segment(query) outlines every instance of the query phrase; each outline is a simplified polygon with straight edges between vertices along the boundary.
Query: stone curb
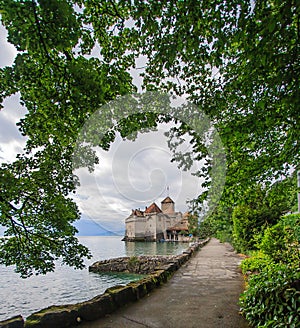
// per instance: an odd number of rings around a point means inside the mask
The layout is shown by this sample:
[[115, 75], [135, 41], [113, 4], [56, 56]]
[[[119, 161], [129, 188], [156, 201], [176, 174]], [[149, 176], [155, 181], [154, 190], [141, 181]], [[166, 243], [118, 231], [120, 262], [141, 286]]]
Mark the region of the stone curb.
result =
[[54, 305], [34, 313], [27, 318], [25, 322], [21, 316], [14, 317], [10, 319], [0, 322], [0, 328], [52, 328], [62, 328], [78, 326], [82, 322], [93, 321], [99, 319], [121, 307], [131, 302], [135, 302], [150, 293], [151, 291], [164, 283], [185, 263], [202, 247], [209, 241], [209, 237], [203, 241], [194, 244], [181, 254], [173, 258], [168, 262], [156, 268], [147, 276], [137, 281], [128, 283], [126, 286], [115, 286], [107, 289], [104, 293], [86, 301], [74, 304], [55, 306]]

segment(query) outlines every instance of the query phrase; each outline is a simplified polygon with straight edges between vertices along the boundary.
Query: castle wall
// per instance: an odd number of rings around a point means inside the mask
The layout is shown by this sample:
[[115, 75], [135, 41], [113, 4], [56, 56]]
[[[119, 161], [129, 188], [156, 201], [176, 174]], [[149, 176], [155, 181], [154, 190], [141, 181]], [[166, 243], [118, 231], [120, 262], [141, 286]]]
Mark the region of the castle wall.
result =
[[135, 223], [132, 219], [132, 221], [128, 221], [128, 219], [126, 223], [126, 227], [125, 236], [128, 238], [135, 238]]
[[125, 236], [130, 239], [144, 239], [145, 235], [146, 218], [134, 216], [133, 217], [129, 217], [125, 222], [126, 222], [126, 234]]
[[145, 237], [145, 226], [146, 222], [145, 218], [143, 218], [137, 217], [137, 219], [135, 223], [135, 238], [142, 239]]
[[157, 222], [156, 235], [160, 237], [157, 238], [162, 239], [167, 239], [166, 231], [168, 226], [170, 226], [170, 219], [167, 215], [163, 214], [158, 214], [157, 217]]
[[146, 214], [146, 223], [144, 233], [146, 240], [156, 240], [156, 223], [157, 215], [156, 213]]
[[168, 215], [170, 219], [170, 225], [167, 227], [170, 227], [176, 225], [183, 217], [182, 213], [180, 212], [176, 212], [171, 215]]

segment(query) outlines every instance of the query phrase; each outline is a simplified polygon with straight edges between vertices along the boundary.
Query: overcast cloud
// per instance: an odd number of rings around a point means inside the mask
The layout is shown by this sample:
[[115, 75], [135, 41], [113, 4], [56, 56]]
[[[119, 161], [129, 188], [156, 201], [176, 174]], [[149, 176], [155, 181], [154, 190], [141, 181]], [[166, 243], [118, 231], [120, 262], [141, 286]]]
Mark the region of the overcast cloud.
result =
[[[178, 169], [176, 163], [171, 163], [171, 154], [163, 134], [170, 126], [160, 125], [157, 132], [140, 133], [136, 141], [124, 141], [119, 137], [112, 146], [109, 152], [98, 150], [98, 154], [100, 158], [100, 163], [92, 174], [85, 169], [75, 171], [80, 176], [81, 185], [76, 195], [72, 196], [81, 210], [83, 221], [90, 220], [98, 224], [104, 230], [118, 232], [125, 229], [124, 220], [130, 213], [132, 208], [139, 208], [143, 209], [154, 201], [160, 206], [161, 200], [169, 194], [176, 203], [176, 209], [183, 212], [187, 210], [186, 201], [193, 198], [199, 194], [201, 181], [197, 178], [192, 176], [191, 172], [196, 171], [197, 167], [193, 167], [188, 173]], [[26, 113], [26, 109], [19, 104], [19, 96], [15, 95], [6, 100], [0, 114], [0, 162], [12, 162], [18, 153], [22, 152], [26, 140], [17, 129], [16, 124]], [[4, 28], [0, 25], [0, 67], [12, 64], [17, 53], [14, 47], [6, 41], [7, 34]], [[134, 81], [140, 89], [139, 71], [132, 71]], [[138, 66], [142, 66], [146, 63], [142, 59], [138, 59]], [[188, 142], [182, 147], [189, 147]]]
[[[21, 106], [19, 102], [19, 95], [15, 95], [6, 99], [3, 103], [3, 107], [0, 113], [0, 162], [10, 162], [14, 160], [16, 155], [21, 152], [24, 146], [26, 138], [22, 137], [16, 125], [20, 118], [24, 116], [27, 110]], [[9, 44], [7, 41], [7, 32], [4, 27], [0, 23], [0, 67], [3, 67], [12, 65], [17, 52], [13, 45]]]
[[[143, 209], [155, 201], [160, 207], [160, 203], [168, 194], [175, 201], [177, 210], [183, 212], [187, 210], [186, 200], [192, 199], [201, 192], [201, 180], [190, 174], [198, 170], [197, 163], [187, 172], [178, 169], [176, 163], [170, 163], [172, 156], [163, 133], [168, 130], [169, 125], [160, 125], [158, 131], [139, 135], [136, 141], [124, 141], [119, 137], [113, 144], [109, 152], [98, 149], [97, 153], [100, 159], [100, 164], [96, 166], [95, 171], [91, 174], [85, 169], [80, 169], [75, 172], [79, 176], [81, 185], [75, 198], [81, 210], [87, 217], [96, 222], [100, 222], [102, 226], [109, 225], [109, 230], [118, 231], [124, 224], [124, 220], [130, 213], [132, 209], [139, 208]], [[186, 142], [182, 147], [188, 148], [190, 144]]]

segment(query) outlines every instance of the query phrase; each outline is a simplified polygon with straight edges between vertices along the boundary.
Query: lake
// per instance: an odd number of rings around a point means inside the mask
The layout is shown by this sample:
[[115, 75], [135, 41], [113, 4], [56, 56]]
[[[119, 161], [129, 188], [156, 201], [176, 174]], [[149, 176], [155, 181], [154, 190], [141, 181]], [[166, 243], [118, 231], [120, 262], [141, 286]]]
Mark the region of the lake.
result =
[[41, 276], [35, 276], [25, 279], [20, 278], [14, 271], [14, 267], [8, 267], [0, 266], [0, 321], [20, 314], [25, 318], [32, 313], [46, 307], [52, 305], [69, 304], [84, 301], [102, 293], [108, 288], [118, 284], [126, 285], [128, 282], [139, 279], [139, 275], [111, 273], [101, 274], [88, 272], [88, 266], [94, 262], [115, 257], [141, 255], [174, 255], [179, 254], [189, 246], [185, 243], [125, 242], [121, 241], [122, 236], [90, 236], [88, 237], [79, 237], [80, 242], [88, 247], [92, 251], [93, 258], [85, 261], [87, 268], [82, 270], [78, 270], [65, 266], [58, 265], [55, 271]]

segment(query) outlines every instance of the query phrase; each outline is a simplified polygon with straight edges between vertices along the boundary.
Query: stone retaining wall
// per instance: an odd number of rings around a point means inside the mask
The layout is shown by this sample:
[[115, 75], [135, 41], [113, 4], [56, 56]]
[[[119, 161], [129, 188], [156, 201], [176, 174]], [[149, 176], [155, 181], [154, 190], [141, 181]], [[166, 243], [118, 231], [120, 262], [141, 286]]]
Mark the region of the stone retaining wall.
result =
[[[166, 282], [174, 273], [181, 266], [200, 248], [204, 246], [210, 239], [206, 239], [189, 247], [183, 254], [176, 256], [169, 257], [166, 261], [162, 259], [167, 257], [154, 257], [153, 263], [159, 262], [158, 266], [154, 268], [148, 276], [138, 281], [129, 283], [125, 286], [115, 286], [106, 290], [103, 294], [97, 296], [90, 300], [70, 305], [52, 306], [32, 314], [26, 319], [25, 323], [21, 316], [15, 317], [5, 321], [0, 322], [0, 328], [21, 328], [25, 327], [42, 328], [62, 328], [79, 326], [81, 322], [92, 321], [100, 318], [114, 311], [118, 308], [130, 302], [133, 302], [145, 296], [155, 288]], [[105, 264], [119, 263], [119, 258], [118, 261], [109, 261]], [[127, 265], [127, 269], [131, 258], [128, 258]]]
[[121, 272], [141, 274], [150, 274], [156, 269], [163, 265], [167, 264], [167, 263], [176, 261], [178, 256], [141, 256], [137, 257], [133, 256], [131, 257], [123, 257], [106, 260], [96, 262], [89, 267], [89, 272]]

